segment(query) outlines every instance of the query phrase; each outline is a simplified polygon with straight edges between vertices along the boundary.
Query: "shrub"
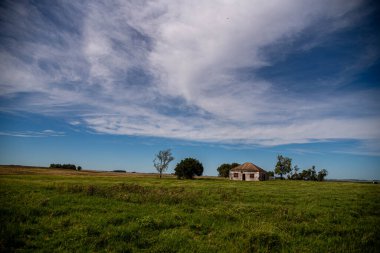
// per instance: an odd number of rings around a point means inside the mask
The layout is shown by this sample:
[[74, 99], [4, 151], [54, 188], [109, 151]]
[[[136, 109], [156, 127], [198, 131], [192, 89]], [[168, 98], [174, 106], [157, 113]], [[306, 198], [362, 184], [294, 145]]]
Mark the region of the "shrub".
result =
[[180, 179], [193, 179], [194, 175], [200, 176], [203, 174], [203, 170], [204, 170], [202, 163], [200, 163], [197, 159], [191, 158], [186, 158], [176, 165], [175, 170], [175, 175]]

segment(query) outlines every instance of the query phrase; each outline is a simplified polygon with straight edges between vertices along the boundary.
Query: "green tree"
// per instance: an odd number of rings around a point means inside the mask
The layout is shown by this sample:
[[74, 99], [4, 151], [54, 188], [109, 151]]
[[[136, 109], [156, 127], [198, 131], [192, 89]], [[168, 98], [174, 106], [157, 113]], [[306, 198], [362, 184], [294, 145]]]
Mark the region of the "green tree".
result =
[[[308, 170], [303, 170], [299, 175], [299, 179], [303, 180], [307, 180], [316, 181], [318, 180], [317, 170], [316, 170], [314, 165], [310, 167], [312, 168], [306, 169]], [[321, 175], [322, 177], [322, 174]]]
[[280, 175], [282, 180], [283, 176], [284, 175], [285, 175], [290, 172], [291, 172], [292, 168], [291, 162], [292, 160], [291, 158], [285, 157], [281, 155], [278, 155], [277, 158], [277, 163], [275, 167], [275, 173]]
[[169, 149], [165, 150], [163, 150], [156, 154], [154, 161], [153, 159], [154, 166], [159, 173], [160, 174], [160, 178], [162, 177], [162, 173], [167, 169], [169, 164], [174, 158], [171, 153], [171, 150]]
[[229, 177], [229, 173], [231, 169], [236, 167], [240, 165], [239, 163], [233, 163], [229, 164], [225, 163], [221, 165], [217, 168], [219, 178], [220, 177]]
[[225, 164], [220, 165], [217, 169], [219, 178], [220, 177], [225, 177], [225, 178], [229, 176], [229, 173], [231, 169], [231, 165], [229, 164], [223, 163]]
[[302, 180], [309, 180], [309, 174], [310, 174], [308, 170], [302, 170], [302, 171], [299, 175], [299, 179]]
[[300, 169], [298, 166], [299, 165], [295, 165], [292, 172], [290, 176], [290, 179], [295, 180], [300, 180], [301, 178], [300, 179], [300, 174], [298, 173]]
[[238, 163], [232, 163], [231, 165], [231, 169], [235, 168], [236, 167], [241, 165]]
[[186, 158], [177, 164], [175, 168], [175, 175], [180, 179], [193, 179], [194, 176], [201, 176], [203, 173], [204, 168], [203, 167], [202, 163], [200, 163], [197, 159], [191, 158]]
[[274, 177], [274, 172], [273, 171], [269, 171], [267, 172], [268, 176], [273, 177]]
[[321, 169], [323, 170], [319, 171], [317, 177], [318, 181], [324, 181], [325, 177], [328, 175], [328, 171], [325, 169]]
[[313, 165], [309, 170], [309, 179], [313, 181], [316, 181], [317, 180], [317, 176], [316, 167]]

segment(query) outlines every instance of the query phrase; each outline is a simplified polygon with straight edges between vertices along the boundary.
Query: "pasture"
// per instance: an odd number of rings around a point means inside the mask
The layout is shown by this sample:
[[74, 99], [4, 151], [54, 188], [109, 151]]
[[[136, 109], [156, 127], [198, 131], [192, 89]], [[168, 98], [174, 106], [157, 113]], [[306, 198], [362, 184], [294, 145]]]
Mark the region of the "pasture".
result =
[[192, 180], [179, 180], [168, 175], [159, 180], [158, 175], [145, 175], [139, 174], [82, 172], [53, 169], [0, 166], [0, 252], [28, 252], [32, 251], [57, 252], [256, 252], [378, 252], [380, 248], [380, 185], [342, 182], [269, 181], [261, 182], [239, 182], [209, 177]]

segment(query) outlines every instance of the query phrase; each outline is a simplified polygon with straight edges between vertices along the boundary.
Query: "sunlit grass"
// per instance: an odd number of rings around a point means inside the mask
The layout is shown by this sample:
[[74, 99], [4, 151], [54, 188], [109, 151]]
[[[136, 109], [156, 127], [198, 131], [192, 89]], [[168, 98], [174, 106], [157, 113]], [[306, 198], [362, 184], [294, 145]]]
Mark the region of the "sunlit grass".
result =
[[159, 179], [155, 176], [102, 174], [70, 173], [46, 173], [42, 170], [37, 173], [1, 173], [0, 179], [1, 251], [45, 251], [86, 252], [90, 251], [133, 252], [139, 251], [154, 252], [331, 252], [376, 252], [380, 247], [379, 241], [380, 207], [380, 185], [352, 183], [288, 181], [243, 182], [215, 179], [180, 180], [170, 177]]

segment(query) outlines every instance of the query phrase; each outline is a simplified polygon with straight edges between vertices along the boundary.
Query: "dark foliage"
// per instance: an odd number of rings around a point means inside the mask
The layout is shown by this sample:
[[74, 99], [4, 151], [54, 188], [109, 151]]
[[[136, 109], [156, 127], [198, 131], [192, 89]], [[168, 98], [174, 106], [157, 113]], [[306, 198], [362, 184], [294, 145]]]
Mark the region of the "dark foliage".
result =
[[175, 170], [175, 175], [180, 179], [193, 179], [194, 176], [201, 176], [203, 173], [204, 168], [203, 167], [202, 163], [200, 163], [197, 159], [191, 158], [186, 158], [176, 165]]
[[[77, 170], [77, 167], [75, 165], [71, 164], [50, 164], [50, 168], [57, 168], [64, 169]], [[79, 165], [78, 169], [79, 170], [81, 170], [82, 169]], [[80, 169], [79, 168], [80, 167]]]
[[306, 170], [302, 170], [302, 172], [298, 173], [299, 168], [296, 165], [294, 169], [294, 173], [289, 176], [288, 175], [288, 179], [295, 180], [317, 181], [324, 181], [325, 178], [328, 174], [328, 172], [325, 168], [318, 172], [317, 173], [316, 168], [314, 165], [312, 167]]
[[126, 173], [126, 171], [124, 170], [113, 170], [113, 172], [122, 173]]
[[231, 163], [231, 169], [236, 167], [241, 165], [238, 163]]
[[324, 178], [328, 175], [328, 171], [326, 169], [322, 169], [322, 170], [318, 172], [317, 176], [317, 180], [320, 181], [324, 181]]
[[217, 169], [219, 178], [220, 177], [228, 177], [229, 175], [229, 173], [231, 169], [231, 165], [229, 164], [224, 164], [220, 165]]
[[221, 165], [217, 168], [219, 178], [220, 177], [229, 177], [229, 173], [231, 169], [236, 167], [240, 165], [239, 163], [235, 163], [229, 164], [225, 163]]

